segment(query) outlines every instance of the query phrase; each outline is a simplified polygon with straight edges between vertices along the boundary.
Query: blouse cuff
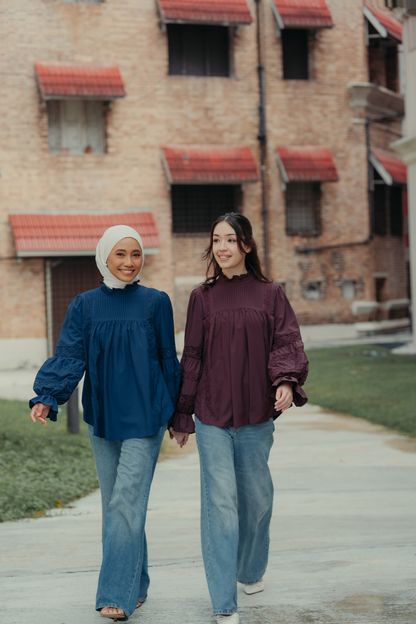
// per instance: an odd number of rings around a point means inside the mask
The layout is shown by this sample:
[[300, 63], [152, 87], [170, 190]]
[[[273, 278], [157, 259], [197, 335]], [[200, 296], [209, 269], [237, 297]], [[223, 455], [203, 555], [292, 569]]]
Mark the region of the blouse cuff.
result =
[[40, 402], [46, 405], [50, 405], [51, 408], [47, 416], [51, 421], [57, 421], [58, 408], [58, 404], [56, 398], [49, 395], [40, 395], [30, 400], [29, 403], [30, 408], [33, 408], [35, 404]]
[[275, 397], [276, 390], [278, 386], [285, 382], [292, 382], [293, 386], [292, 385], [293, 397], [293, 402], [296, 407], [300, 407], [306, 404], [308, 400], [306, 394], [301, 386], [300, 387], [299, 380], [295, 377], [284, 377], [276, 380], [272, 385], [271, 389], [271, 393], [273, 398]]
[[184, 433], [188, 433], [190, 434], [195, 432], [194, 422], [192, 416], [175, 412], [171, 422], [171, 426], [175, 432]]

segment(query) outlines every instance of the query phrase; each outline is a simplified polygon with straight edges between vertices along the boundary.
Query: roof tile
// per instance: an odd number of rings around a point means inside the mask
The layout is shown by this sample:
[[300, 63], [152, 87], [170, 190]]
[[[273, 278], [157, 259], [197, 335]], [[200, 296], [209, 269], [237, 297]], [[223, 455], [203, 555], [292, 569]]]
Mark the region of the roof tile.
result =
[[396, 39], [401, 42], [402, 40], [402, 26], [400, 22], [389, 12], [383, 11], [377, 8], [367, 5], [367, 7], [384, 27], [385, 27], [388, 33]]
[[175, 184], [190, 184], [194, 183], [231, 184], [247, 182], [253, 182], [258, 180], [258, 173], [256, 163], [251, 148], [247, 146], [190, 145], [173, 145], [162, 147], [163, 158], [166, 171], [169, 182]]
[[372, 148], [371, 152], [377, 159], [386, 170], [392, 177], [394, 182], [401, 184], [407, 184], [407, 168], [406, 164], [402, 161], [398, 155], [392, 152], [387, 151], [379, 149]]
[[36, 62], [35, 66], [38, 82], [42, 95], [46, 99], [64, 97], [81, 97], [105, 99], [121, 98], [126, 95], [124, 84], [118, 66], [103, 66], [88, 64], [44, 63]]
[[142, 237], [145, 249], [151, 247], [160, 247], [160, 240], [156, 224], [152, 213], [141, 212], [137, 213], [88, 215], [82, 214], [63, 214], [59, 215], [37, 214], [10, 214], [10, 219], [18, 255], [29, 255], [28, 251], [33, 252], [37, 255], [42, 255], [38, 252], [67, 252], [93, 252], [99, 240], [106, 229], [112, 226], [121, 224], [128, 225], [136, 229]]
[[315, 181], [326, 182], [338, 180], [338, 174], [330, 152], [328, 148], [321, 146], [288, 146], [290, 147], [278, 148], [276, 151], [280, 160], [279, 166], [283, 169], [283, 173], [285, 173], [289, 182], [300, 181]]
[[225, 24], [251, 24], [252, 18], [246, 0], [157, 0], [163, 20], [167, 22], [186, 21], [197, 23]]
[[325, 0], [273, 0], [276, 9], [283, 23], [285, 28], [332, 28], [334, 24], [329, 10], [326, 4]]

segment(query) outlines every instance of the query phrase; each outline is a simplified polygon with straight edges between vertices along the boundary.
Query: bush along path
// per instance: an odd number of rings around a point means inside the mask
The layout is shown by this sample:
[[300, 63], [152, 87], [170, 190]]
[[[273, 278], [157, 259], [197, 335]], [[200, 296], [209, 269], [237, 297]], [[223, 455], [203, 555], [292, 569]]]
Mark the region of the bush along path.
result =
[[392, 355], [389, 349], [379, 346], [359, 346], [313, 350], [307, 351], [310, 362], [310, 372], [305, 388], [310, 402], [325, 408], [367, 419], [373, 422], [412, 436], [416, 436], [416, 356]]
[[32, 423], [29, 417], [29, 410], [27, 402], [0, 400], [0, 522], [42, 514], [49, 509], [63, 506], [98, 487], [98, 483], [93, 456], [86, 425], [82, 421], [80, 434], [73, 435], [66, 433], [66, 415], [64, 410], [58, 416], [58, 423], [48, 422], [46, 427]]

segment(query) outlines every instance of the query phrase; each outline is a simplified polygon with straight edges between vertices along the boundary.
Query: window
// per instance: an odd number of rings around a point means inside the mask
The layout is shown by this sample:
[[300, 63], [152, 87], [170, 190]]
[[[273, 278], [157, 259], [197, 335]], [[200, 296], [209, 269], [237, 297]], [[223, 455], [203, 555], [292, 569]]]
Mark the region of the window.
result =
[[321, 196], [320, 183], [295, 182], [287, 184], [286, 191], [286, 232], [290, 235], [297, 235], [301, 234], [308, 235], [316, 235], [320, 234], [320, 208]]
[[378, 278], [375, 278], [375, 294], [376, 302], [380, 302], [379, 303], [383, 301], [384, 290], [386, 283], [386, 278], [382, 277]]
[[343, 298], [348, 300], [355, 299], [356, 295], [356, 290], [355, 281], [343, 281], [342, 286]]
[[227, 212], [239, 212], [240, 208], [241, 187], [232, 185], [173, 185], [171, 190], [172, 204], [172, 227], [174, 233], [208, 233], [213, 222], [221, 215]]
[[387, 231], [387, 188], [385, 184], [380, 182], [374, 185], [373, 200], [374, 224], [374, 234], [381, 235], [386, 235]]
[[306, 290], [305, 294], [307, 299], [312, 300], [318, 300], [324, 298], [323, 296], [322, 287], [322, 283], [318, 281], [316, 282], [308, 282], [306, 286]]
[[228, 77], [230, 73], [230, 52], [229, 31], [228, 27], [218, 26], [167, 24], [169, 56], [169, 75], [205, 76], [219, 76]]
[[105, 153], [105, 136], [103, 106], [103, 101], [74, 99], [57, 101], [53, 100], [48, 102], [48, 128], [49, 152], [56, 153], [80, 154], [87, 153]]
[[390, 234], [393, 236], [403, 236], [403, 193], [402, 186], [391, 186], [390, 189], [389, 207], [390, 219]]
[[395, 92], [400, 92], [399, 75], [398, 50], [398, 42], [391, 37], [384, 39], [377, 32], [373, 25], [367, 22], [368, 34], [368, 50], [369, 78], [370, 82], [389, 89]]
[[286, 80], [292, 79], [297, 80], [309, 80], [308, 59], [308, 30], [294, 29], [284, 29], [281, 31], [283, 62], [283, 78]]

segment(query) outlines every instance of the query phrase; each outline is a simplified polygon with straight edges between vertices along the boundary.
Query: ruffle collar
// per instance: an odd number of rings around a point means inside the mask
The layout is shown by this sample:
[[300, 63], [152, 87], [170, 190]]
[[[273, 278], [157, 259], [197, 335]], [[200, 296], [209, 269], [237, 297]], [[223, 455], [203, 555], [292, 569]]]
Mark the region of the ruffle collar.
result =
[[135, 281], [137, 282], [131, 283], [127, 283], [125, 287], [126, 288], [113, 288], [113, 289], [109, 287], [103, 282], [101, 282], [102, 287], [103, 291], [107, 293], [112, 295], [116, 293], [123, 293], [125, 294], [134, 292], [136, 290], [140, 280]]
[[246, 273], [241, 275], [235, 275], [230, 279], [226, 277], [223, 273], [220, 274], [218, 278], [218, 282], [225, 284], [240, 284], [248, 282], [253, 280], [255, 278], [250, 270]]

